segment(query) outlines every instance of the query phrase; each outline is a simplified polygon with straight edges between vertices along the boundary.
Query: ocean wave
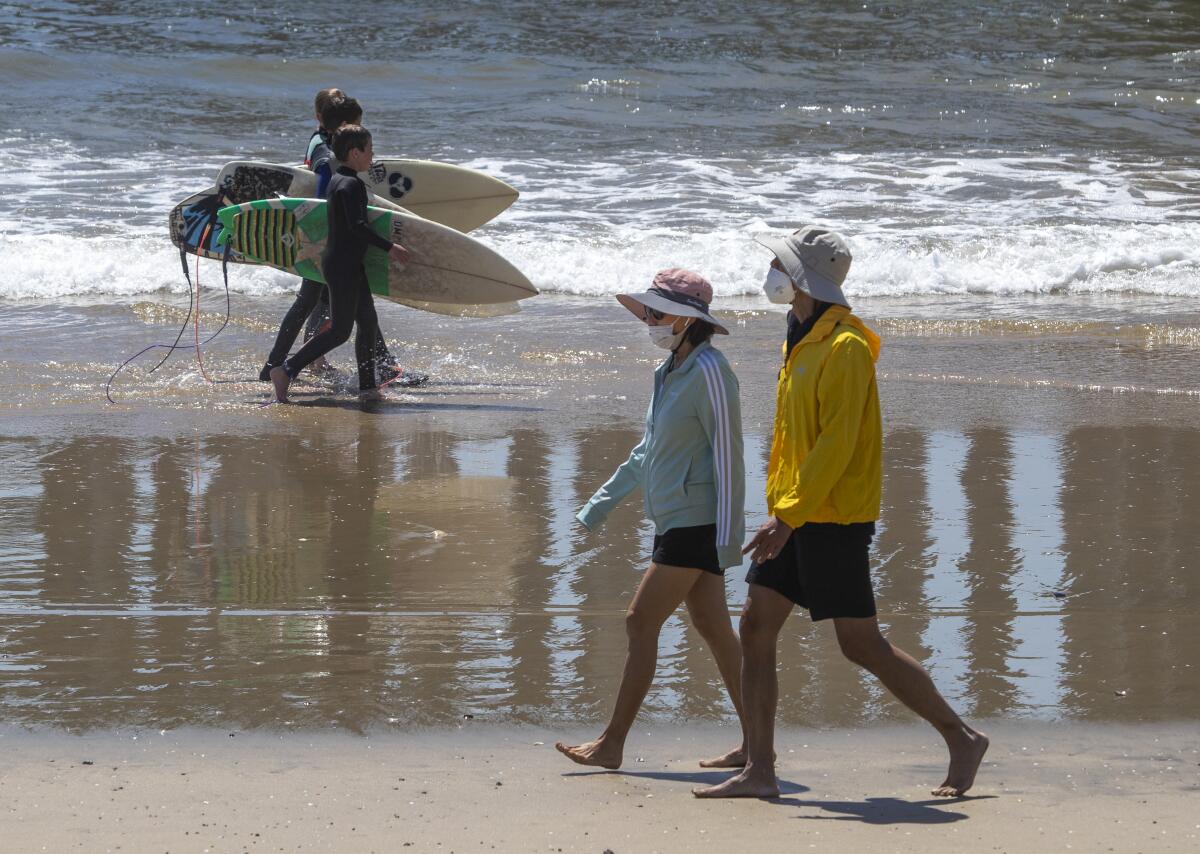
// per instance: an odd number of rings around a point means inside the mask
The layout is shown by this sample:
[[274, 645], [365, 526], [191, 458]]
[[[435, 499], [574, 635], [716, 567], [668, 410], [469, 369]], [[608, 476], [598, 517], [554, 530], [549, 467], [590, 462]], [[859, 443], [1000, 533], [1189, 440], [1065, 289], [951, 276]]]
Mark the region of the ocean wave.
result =
[[[15, 235], [0, 241], [0, 299], [19, 300], [44, 300], [68, 297], [110, 296], [129, 296], [157, 293], [188, 293], [188, 284], [181, 267], [179, 253], [167, 239], [146, 236], [77, 238], [65, 235]], [[273, 269], [244, 265], [230, 265], [230, 291], [253, 295], [283, 293], [296, 287], [297, 278]], [[209, 260], [200, 260], [200, 285], [215, 288], [222, 287], [221, 263]], [[189, 274], [195, 279], [197, 258], [188, 256]]]
[[[1047, 228], [1035, 233], [1017, 234], [1001, 231], [967, 240], [913, 238], [903, 235], [873, 234], [848, 237], [855, 259], [845, 288], [851, 299], [937, 295], [1134, 294], [1200, 298], [1200, 237], [1193, 226], [1167, 225], [1132, 231], [1118, 227], [1096, 228], [1082, 234], [1077, 228]], [[753, 220], [736, 229], [720, 232], [693, 232], [685, 230], [597, 229], [585, 237], [512, 230], [482, 238], [520, 268], [542, 292], [597, 297], [646, 288], [658, 269], [683, 265], [709, 277], [717, 297], [761, 297], [761, 283], [771, 256], [754, 238], [769, 233], [783, 233]], [[0, 299], [51, 299], [63, 297], [187, 292], [178, 253], [166, 238], [147, 235], [74, 238], [67, 235], [13, 235], [0, 242]], [[273, 269], [230, 264], [229, 281], [232, 292], [258, 296], [286, 293], [295, 287], [296, 277]], [[200, 281], [204, 287], [221, 288], [221, 264], [215, 261], [199, 261]], [[188, 257], [189, 273], [196, 275], [196, 258]]]
[[[499, 177], [520, 188], [521, 198], [510, 210], [474, 234], [517, 264], [543, 292], [599, 297], [643, 287], [661, 267], [685, 266], [706, 274], [720, 297], [757, 297], [769, 255], [754, 239], [816, 221], [845, 232], [856, 257], [846, 289], [853, 299], [920, 295], [1133, 294], [1200, 297], [1200, 223], [1196, 215], [1200, 170], [1148, 161], [1127, 162], [1062, 156], [967, 152], [950, 155], [845, 153], [788, 160], [650, 156], [595, 161], [481, 158], [462, 164]], [[175, 202], [205, 187], [219, 164], [179, 153], [107, 161], [79, 142], [28, 139], [17, 135], [0, 150], [0, 255], [0, 299], [40, 299], [97, 294], [124, 295], [182, 291], [186, 286], [166, 232], [166, 214]], [[295, 278], [263, 268], [235, 267], [230, 278], [235, 292], [264, 295], [290, 290]], [[219, 282], [219, 265], [203, 261], [200, 271], [206, 286]]]
[[[1193, 225], [1152, 226], [1136, 232], [1117, 227], [1098, 227], [1081, 234], [1077, 228], [1050, 227], [1031, 233], [997, 232], [969, 239], [921, 238], [881, 233], [848, 237], [855, 258], [845, 288], [851, 298], [927, 295], [1007, 295], [1065, 293], [1118, 293], [1200, 297], [1200, 234]], [[494, 241], [497, 249], [515, 263], [544, 291], [584, 296], [609, 295], [647, 286], [657, 270], [675, 265], [695, 269], [709, 278], [718, 297], [758, 296], [771, 254], [753, 239], [767, 233], [787, 233], [768, 228], [762, 221], [753, 221], [736, 230], [711, 233], [629, 230], [583, 238], [542, 238], [526, 235], [509, 235]]]

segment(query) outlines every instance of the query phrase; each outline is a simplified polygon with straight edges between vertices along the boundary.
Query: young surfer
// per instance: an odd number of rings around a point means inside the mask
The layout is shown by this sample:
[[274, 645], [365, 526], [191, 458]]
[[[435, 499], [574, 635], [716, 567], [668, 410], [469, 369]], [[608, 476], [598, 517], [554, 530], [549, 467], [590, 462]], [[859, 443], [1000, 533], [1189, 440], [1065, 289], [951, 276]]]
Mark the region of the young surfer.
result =
[[[312, 339], [329, 315], [329, 291], [323, 283], [304, 278], [294, 301], [281, 322], [273, 347], [259, 376], [261, 381], [269, 381], [270, 370], [284, 362], [303, 325], [306, 329], [306, 340]], [[319, 91], [314, 100], [318, 128], [311, 136], [306, 149], [305, 164], [318, 175], [317, 197], [322, 198], [332, 172], [332, 154], [328, 146], [331, 130], [349, 122], [361, 121], [361, 110], [355, 100], [349, 99], [340, 89], [330, 88]], [[312, 369], [320, 375], [334, 370], [323, 356], [314, 362]]]
[[[310, 137], [305, 153], [304, 166], [312, 170], [314, 156], [321, 153], [319, 149], [328, 150], [331, 130], [327, 130], [325, 124], [325, 112], [336, 105], [343, 103], [347, 97], [343, 91], [337, 88], [328, 88], [319, 91], [314, 99], [314, 117], [319, 125]], [[322, 286], [318, 290], [319, 296], [317, 303], [309, 308], [305, 325], [305, 340], [312, 338], [329, 316], [328, 289]], [[326, 358], [322, 357], [314, 363], [313, 369], [319, 374], [335, 371]], [[282, 363], [294, 341], [296, 333], [292, 333], [274, 364]], [[323, 198], [331, 169], [326, 163], [324, 184], [320, 182], [319, 174], [318, 197]], [[266, 380], [274, 357], [279, 346], [278, 340], [260, 379]], [[349, 116], [351, 123], [361, 123], [361, 113], [356, 116]]]
[[[337, 168], [337, 160], [330, 146], [331, 134], [344, 125], [361, 125], [362, 109], [358, 101], [338, 89], [322, 89], [313, 104], [317, 107], [320, 125], [310, 139], [305, 154], [305, 164], [317, 177], [317, 198], [325, 198], [331, 178]], [[270, 378], [271, 368], [282, 364], [300, 331], [301, 324], [305, 325], [305, 341], [309, 341], [324, 326], [329, 324], [329, 290], [323, 283], [305, 280], [300, 283], [300, 290], [284, 318], [275, 337], [275, 344], [257, 378], [267, 382]], [[377, 383], [411, 386], [425, 385], [428, 375], [398, 367], [383, 336], [383, 330], [377, 330], [374, 356]], [[323, 355], [312, 366], [318, 374], [335, 371]]]
[[286, 402], [289, 383], [301, 370], [348, 339], [352, 327], [357, 323], [355, 347], [360, 393], [365, 399], [379, 398], [374, 360], [378, 321], [363, 265], [364, 257], [369, 244], [388, 252], [393, 262], [406, 264], [410, 257], [408, 250], [375, 233], [370, 227], [367, 218], [367, 189], [357, 174], [369, 167], [374, 156], [370, 132], [359, 125], [344, 125], [333, 134], [333, 153], [341, 164], [329, 182], [328, 195], [328, 235], [321, 259], [322, 272], [328, 284], [331, 304], [331, 326], [308, 341], [295, 355], [269, 371], [278, 402]]
[[319, 144], [323, 143], [328, 145], [330, 141], [329, 131], [325, 129], [323, 118], [324, 111], [334, 103], [335, 99], [342, 99], [346, 97], [343, 91], [337, 88], [328, 88], [319, 91], [314, 98], [314, 117], [318, 125], [317, 129], [311, 135], [307, 146], [304, 161], [305, 167], [311, 168], [314, 151]]
[[[643, 490], [646, 510], [657, 528], [650, 563], [627, 611], [628, 654], [609, 726], [594, 741], [572, 746], [557, 743], [556, 748], [576, 763], [614, 769], [621, 765], [625, 740], [648, 690], [656, 668], [659, 633], [664, 622], [685, 601], [694, 626], [710, 647], [739, 718], [743, 715], [739, 682], [740, 656], [726, 601], [724, 568], [742, 563], [744, 470], [738, 381], [723, 354], [709, 343], [713, 333], [729, 334], [710, 314], [712, 286], [699, 274], [679, 268], [659, 271], [647, 293], [618, 295], [617, 299], [647, 325], [652, 341], [671, 353], [656, 371], [644, 436], [626, 460], [577, 515], [589, 530], [600, 525], [620, 500], [639, 487]], [[745, 740], [740, 748], [701, 764], [707, 767], [736, 767], [744, 764]]]
[[[344, 125], [361, 123], [363, 112], [358, 101], [335, 88], [319, 91], [315, 100], [320, 126], [310, 139], [306, 154], [306, 164], [317, 176], [317, 198], [326, 198], [329, 183], [338, 164], [331, 147], [331, 134]], [[304, 280], [295, 300], [282, 321], [274, 345], [260, 374], [260, 380], [269, 381], [270, 370], [285, 361], [303, 323], [306, 331], [305, 340], [309, 340], [328, 323], [330, 312], [328, 288], [318, 282]], [[377, 381], [386, 384], [394, 381], [403, 386], [418, 386], [428, 381], [426, 374], [400, 369], [387, 347], [382, 331], [377, 328], [374, 353]], [[313, 369], [319, 374], [334, 370], [323, 356], [314, 362]]]

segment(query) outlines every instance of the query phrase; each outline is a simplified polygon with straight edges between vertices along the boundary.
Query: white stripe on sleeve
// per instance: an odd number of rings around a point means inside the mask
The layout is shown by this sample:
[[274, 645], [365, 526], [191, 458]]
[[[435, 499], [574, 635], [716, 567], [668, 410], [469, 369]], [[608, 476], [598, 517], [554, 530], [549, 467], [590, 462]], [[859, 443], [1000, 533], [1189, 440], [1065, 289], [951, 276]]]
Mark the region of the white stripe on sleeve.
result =
[[717, 546], [727, 546], [730, 540], [732, 525], [731, 440], [730, 434], [728, 405], [725, 386], [717, 357], [710, 352], [700, 354], [698, 362], [705, 376], [709, 399], [713, 410], [715, 423], [714, 448], [714, 470], [717, 481]]

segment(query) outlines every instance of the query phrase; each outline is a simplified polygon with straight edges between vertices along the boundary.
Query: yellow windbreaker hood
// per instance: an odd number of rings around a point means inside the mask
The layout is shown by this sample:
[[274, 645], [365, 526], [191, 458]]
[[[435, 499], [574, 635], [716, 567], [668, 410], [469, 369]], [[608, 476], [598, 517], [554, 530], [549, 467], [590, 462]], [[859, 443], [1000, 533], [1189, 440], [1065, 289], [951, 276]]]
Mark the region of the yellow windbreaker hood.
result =
[[807, 522], [846, 523], [875, 521], [879, 516], [882, 480], [882, 430], [875, 367], [881, 348], [880, 338], [844, 306], [834, 305], [827, 310], [789, 356], [778, 380], [776, 420], [767, 481], [768, 511], [794, 529]]

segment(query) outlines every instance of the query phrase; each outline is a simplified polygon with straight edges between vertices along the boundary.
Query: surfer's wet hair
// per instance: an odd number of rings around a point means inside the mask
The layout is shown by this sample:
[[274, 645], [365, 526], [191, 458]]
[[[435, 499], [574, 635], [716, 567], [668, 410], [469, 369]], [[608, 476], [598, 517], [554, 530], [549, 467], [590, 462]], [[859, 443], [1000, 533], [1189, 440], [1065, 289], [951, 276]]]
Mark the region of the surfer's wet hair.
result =
[[362, 118], [362, 108], [357, 100], [348, 96], [342, 96], [332, 100], [330, 104], [321, 114], [321, 121], [322, 127], [331, 132], [346, 124], [358, 125]]
[[370, 132], [360, 125], [352, 124], [343, 126], [334, 132], [332, 142], [334, 156], [341, 162], [345, 162], [350, 152], [355, 149], [364, 150], [372, 138]]
[[344, 96], [333, 98], [320, 116], [320, 126], [324, 127], [326, 131], [332, 133], [343, 125], [359, 125], [362, 121], [362, 108], [354, 97]]
[[331, 104], [335, 98], [345, 99], [345, 93], [337, 88], [327, 88], [319, 91], [314, 98], [314, 111], [317, 116], [323, 117], [324, 112]]

